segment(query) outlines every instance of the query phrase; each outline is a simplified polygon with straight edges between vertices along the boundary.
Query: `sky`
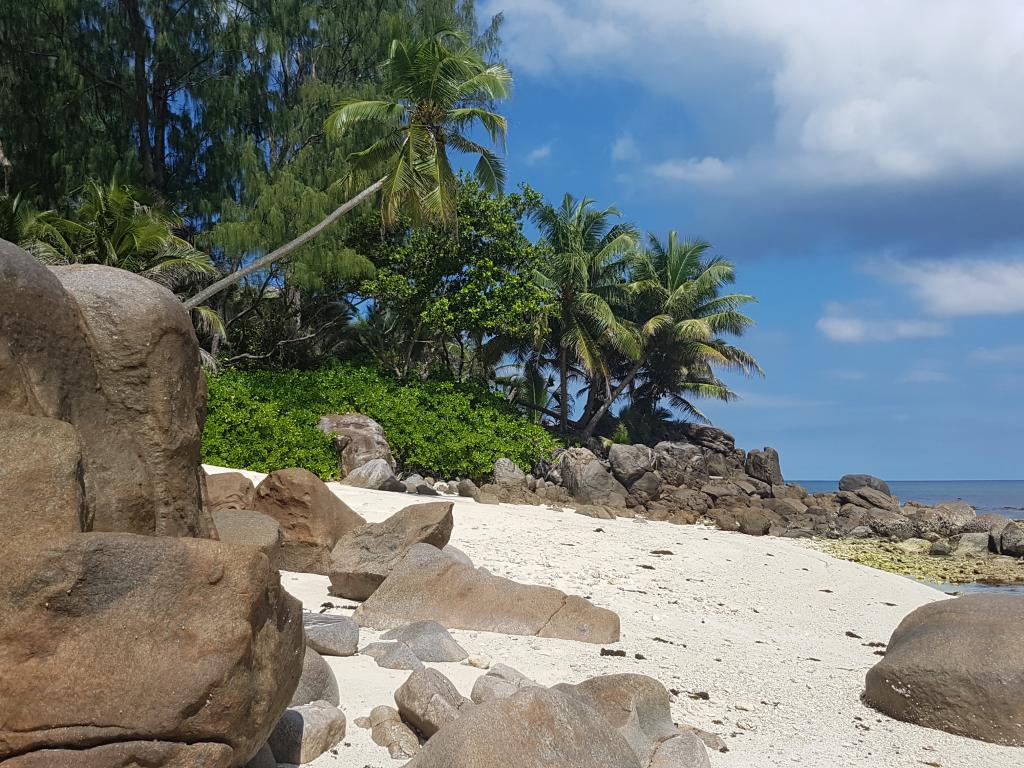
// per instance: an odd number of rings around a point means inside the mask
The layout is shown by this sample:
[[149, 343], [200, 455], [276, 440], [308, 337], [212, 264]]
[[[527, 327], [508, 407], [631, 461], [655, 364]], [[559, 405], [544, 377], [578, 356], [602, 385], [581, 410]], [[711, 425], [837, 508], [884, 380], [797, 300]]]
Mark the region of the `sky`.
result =
[[714, 423], [734, 434], [740, 447], [775, 446], [788, 479], [832, 479], [848, 472], [867, 472], [889, 479], [1020, 479], [1024, 473], [1018, 445], [1024, 429], [1024, 75], [1024, 4], [1016, 0], [784, 0], [588, 0], [483, 0], [484, 13], [504, 12], [503, 53], [516, 78], [515, 93], [503, 108], [510, 122], [507, 158], [511, 185], [526, 181], [554, 202], [567, 192], [622, 209], [625, 219], [664, 237], [670, 229], [708, 240], [738, 267], [737, 290], [759, 298], [749, 311], [757, 323], [740, 344], [757, 356], [767, 375], [762, 379], [729, 378], [742, 400], [702, 405]]

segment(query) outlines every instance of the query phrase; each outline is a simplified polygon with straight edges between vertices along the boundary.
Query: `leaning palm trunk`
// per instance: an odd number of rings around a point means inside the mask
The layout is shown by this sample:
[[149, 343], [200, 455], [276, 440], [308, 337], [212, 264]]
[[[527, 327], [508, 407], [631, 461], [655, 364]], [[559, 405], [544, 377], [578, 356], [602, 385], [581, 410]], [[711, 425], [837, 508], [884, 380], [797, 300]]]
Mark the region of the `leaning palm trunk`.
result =
[[187, 309], [192, 309], [205, 302], [212, 296], [237, 283], [250, 274], [262, 270], [274, 262], [282, 259], [298, 248], [314, 238], [348, 212], [381, 189], [388, 177], [383, 177], [343, 204], [316, 225], [291, 241], [260, 258], [243, 268], [236, 271], [217, 281], [184, 302]]
[[592, 435], [599, 423], [611, 406], [622, 394], [633, 381], [647, 360], [647, 355], [644, 355], [621, 381], [615, 389], [611, 391], [603, 404], [597, 409], [584, 426], [580, 439], [585, 443]]

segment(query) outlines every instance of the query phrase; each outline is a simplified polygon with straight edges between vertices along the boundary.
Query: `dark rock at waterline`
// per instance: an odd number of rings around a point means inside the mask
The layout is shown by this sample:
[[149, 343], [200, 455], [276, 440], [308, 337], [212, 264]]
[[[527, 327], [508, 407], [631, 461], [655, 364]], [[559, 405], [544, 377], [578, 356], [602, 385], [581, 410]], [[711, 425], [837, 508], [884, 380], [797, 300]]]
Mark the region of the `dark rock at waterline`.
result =
[[893, 634], [884, 657], [867, 673], [864, 697], [867, 704], [895, 718], [968, 737], [1011, 746], [1024, 746], [1024, 645], [1020, 641], [1020, 627], [1024, 625], [1024, 598], [1013, 595], [978, 594], [928, 604], [907, 615]]
[[778, 452], [774, 448], [766, 447], [762, 450], [753, 450], [747, 454], [744, 467], [746, 474], [769, 485], [784, 484]]
[[868, 486], [889, 496], [893, 495], [887, 483], [879, 478], [866, 474], [846, 474], [839, 480], [839, 489], [842, 491], [855, 491]]

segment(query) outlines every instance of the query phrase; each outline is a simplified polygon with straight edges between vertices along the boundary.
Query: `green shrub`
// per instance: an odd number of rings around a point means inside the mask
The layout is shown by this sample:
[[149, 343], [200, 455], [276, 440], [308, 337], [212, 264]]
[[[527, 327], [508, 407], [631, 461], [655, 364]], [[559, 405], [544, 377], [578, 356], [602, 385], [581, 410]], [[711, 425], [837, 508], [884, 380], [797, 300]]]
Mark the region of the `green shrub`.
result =
[[498, 396], [481, 387], [434, 380], [402, 384], [367, 367], [345, 364], [317, 371], [229, 371], [209, 377], [209, 410], [203, 438], [203, 461], [210, 464], [267, 472], [287, 466], [301, 466], [326, 479], [338, 477], [337, 461], [329, 439], [315, 427], [321, 415], [355, 411], [369, 416], [381, 423], [392, 450], [403, 469], [447, 478], [457, 476], [481, 479], [491, 474], [496, 459], [507, 456], [528, 472], [537, 459], [548, 456], [558, 442], [543, 428], [526, 420]]

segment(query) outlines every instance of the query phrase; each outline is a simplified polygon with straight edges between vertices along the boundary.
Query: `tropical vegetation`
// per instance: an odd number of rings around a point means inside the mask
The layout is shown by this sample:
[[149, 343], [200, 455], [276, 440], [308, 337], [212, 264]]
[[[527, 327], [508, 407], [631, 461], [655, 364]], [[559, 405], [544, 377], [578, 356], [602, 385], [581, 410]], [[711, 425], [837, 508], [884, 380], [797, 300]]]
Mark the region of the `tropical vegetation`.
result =
[[170, 286], [194, 313], [212, 380], [207, 460], [255, 468], [293, 462], [329, 475], [335, 463], [313, 417], [318, 409], [360, 408], [379, 418], [408, 467], [477, 476], [498, 449], [528, 465], [557, 441], [652, 441], [671, 435], [674, 419], [703, 419], [700, 400], [735, 398], [723, 372], [760, 375], [760, 367], [736, 341], [750, 326], [751, 295], [732, 291], [736, 268], [703, 240], [645, 235], [615, 207], [567, 194], [553, 203], [526, 184], [507, 192], [501, 152], [509, 125], [501, 111], [513, 80], [500, 58], [501, 15], [480, 21], [473, 0], [390, 0], [310, 4], [287, 0], [243, 4], [222, 0], [42, 0], [38, 7], [16, 7], [0, 21], [0, 134], [6, 186], [0, 201], [0, 237], [19, 243], [47, 264], [98, 263], [129, 269]]

